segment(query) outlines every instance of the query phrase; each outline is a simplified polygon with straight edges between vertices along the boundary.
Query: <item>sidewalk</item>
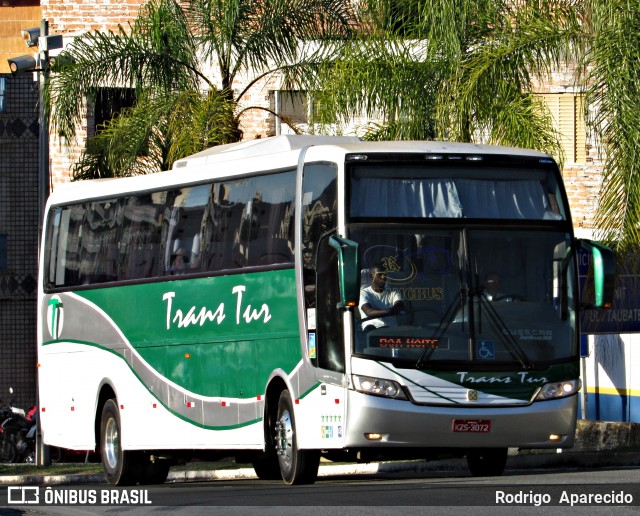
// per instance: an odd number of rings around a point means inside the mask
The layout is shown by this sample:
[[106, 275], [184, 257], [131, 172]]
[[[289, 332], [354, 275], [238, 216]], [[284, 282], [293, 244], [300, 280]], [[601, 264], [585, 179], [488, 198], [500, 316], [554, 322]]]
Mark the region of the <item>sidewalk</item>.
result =
[[[575, 447], [568, 450], [521, 450], [511, 449], [507, 462], [506, 470], [516, 470], [561, 467], [591, 468], [597, 467], [634, 466], [640, 465], [640, 424], [590, 421], [578, 421]], [[322, 463], [319, 470], [319, 477], [347, 475], [366, 475], [389, 476], [405, 474], [435, 473], [450, 474], [468, 474], [466, 459], [449, 459], [437, 461], [406, 461], [364, 464], [342, 464]], [[0, 475], [0, 484], [15, 485], [97, 484], [105, 482], [104, 475], [102, 473], [78, 475]], [[252, 468], [238, 468], [215, 470], [186, 470], [170, 471], [167, 482], [209, 481], [257, 478]]]

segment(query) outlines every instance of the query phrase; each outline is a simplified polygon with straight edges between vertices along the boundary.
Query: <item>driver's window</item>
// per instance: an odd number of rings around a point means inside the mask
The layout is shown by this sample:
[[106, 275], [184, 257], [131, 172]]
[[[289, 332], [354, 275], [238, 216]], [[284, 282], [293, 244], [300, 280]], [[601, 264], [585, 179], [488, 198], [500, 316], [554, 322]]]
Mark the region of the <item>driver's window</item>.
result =
[[305, 295], [305, 305], [308, 310], [316, 307], [316, 262], [318, 250], [318, 244], [323, 235], [336, 227], [336, 198], [337, 166], [332, 163], [314, 163], [305, 165], [303, 176], [302, 223], [302, 254]]
[[342, 312], [336, 307], [340, 300], [337, 251], [329, 245], [328, 235], [320, 241], [317, 256], [317, 300], [316, 317], [317, 339], [317, 366], [322, 368], [339, 372], [345, 372], [345, 358], [343, 342]]

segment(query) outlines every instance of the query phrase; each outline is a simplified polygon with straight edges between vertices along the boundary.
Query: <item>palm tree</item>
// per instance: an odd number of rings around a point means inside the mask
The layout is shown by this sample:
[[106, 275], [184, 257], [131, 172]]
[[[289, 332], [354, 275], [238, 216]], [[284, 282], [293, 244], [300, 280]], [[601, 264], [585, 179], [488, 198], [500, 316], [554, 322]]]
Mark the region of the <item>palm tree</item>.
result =
[[358, 41], [345, 48], [340, 61], [323, 69], [315, 89], [319, 91], [317, 120], [322, 123], [333, 118], [347, 120], [360, 110], [382, 121], [373, 127], [370, 137], [413, 139], [436, 137], [462, 141], [483, 141], [542, 149], [559, 156], [561, 151], [547, 111], [530, 93], [535, 76], [548, 73], [566, 57], [579, 30], [579, 21], [573, 1], [551, 0], [540, 2], [499, 0], [369, 0], [363, 19], [367, 28]]
[[531, 95], [534, 80], [545, 78], [568, 62], [578, 63], [575, 89], [584, 92], [587, 122], [604, 160], [603, 185], [594, 219], [596, 237], [620, 251], [636, 250], [640, 244], [640, 68], [640, 2], [623, 0], [368, 0], [363, 26], [368, 27], [358, 41], [344, 48], [340, 60], [321, 70], [319, 83], [308, 87], [317, 91], [316, 122], [346, 121], [363, 112], [380, 122], [369, 125], [368, 137], [405, 139], [434, 137], [462, 141], [481, 141], [540, 149], [562, 159], [562, 152], [547, 110]]
[[617, 0], [588, 0], [588, 23], [585, 27], [586, 50], [584, 56], [585, 81], [588, 85], [587, 104], [595, 108], [589, 111], [596, 114], [589, 122], [598, 138], [599, 147], [605, 158], [603, 169], [603, 187], [594, 219], [598, 237], [626, 255], [627, 259], [638, 258], [637, 250], [640, 245], [640, 42], [640, 3]]
[[[169, 168], [176, 159], [214, 145], [240, 140], [237, 102], [245, 92], [234, 92], [234, 82], [240, 73], [256, 73], [250, 84], [283, 68], [304, 67], [310, 56], [300, 54], [299, 41], [315, 39], [320, 41], [329, 36], [346, 37], [350, 32], [351, 11], [344, 3], [332, 0], [187, 0], [150, 0], [129, 27], [120, 26], [118, 31], [106, 33], [92, 32], [77, 38], [54, 62], [47, 97], [50, 107], [52, 128], [67, 142], [72, 142], [86, 109], [85, 99], [93, 99], [98, 91], [115, 91], [119, 88], [132, 88], [135, 92], [135, 105], [107, 123], [99, 134], [91, 139], [74, 171], [75, 179], [151, 172]], [[212, 62], [217, 71], [218, 84], [202, 71]]]

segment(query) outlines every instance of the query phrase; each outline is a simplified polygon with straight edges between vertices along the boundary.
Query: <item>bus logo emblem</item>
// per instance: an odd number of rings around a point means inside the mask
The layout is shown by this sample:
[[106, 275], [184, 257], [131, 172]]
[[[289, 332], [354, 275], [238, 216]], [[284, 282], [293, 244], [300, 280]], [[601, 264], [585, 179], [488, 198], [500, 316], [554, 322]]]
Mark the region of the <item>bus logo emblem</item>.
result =
[[470, 401], [478, 401], [478, 391], [473, 389], [471, 389], [467, 391], [467, 400]]
[[50, 298], [48, 303], [46, 320], [49, 333], [54, 340], [58, 339], [62, 330], [63, 324], [63, 303], [59, 296], [55, 295]]

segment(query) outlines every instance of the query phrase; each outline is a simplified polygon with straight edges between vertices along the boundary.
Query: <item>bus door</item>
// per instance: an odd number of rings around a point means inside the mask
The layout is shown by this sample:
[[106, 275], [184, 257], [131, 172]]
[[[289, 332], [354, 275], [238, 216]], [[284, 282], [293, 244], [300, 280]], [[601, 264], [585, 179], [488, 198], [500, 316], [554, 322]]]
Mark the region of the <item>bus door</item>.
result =
[[335, 234], [336, 220], [337, 166], [333, 163], [306, 164], [303, 173], [302, 212], [302, 229], [301, 234], [304, 293], [304, 315], [306, 319], [307, 340], [309, 355], [316, 381], [316, 387], [313, 392], [315, 408], [311, 417], [320, 427], [321, 444], [323, 448], [341, 447], [346, 410], [345, 353], [343, 322], [343, 311], [339, 309], [338, 262], [336, 249], [330, 244], [330, 237]]

